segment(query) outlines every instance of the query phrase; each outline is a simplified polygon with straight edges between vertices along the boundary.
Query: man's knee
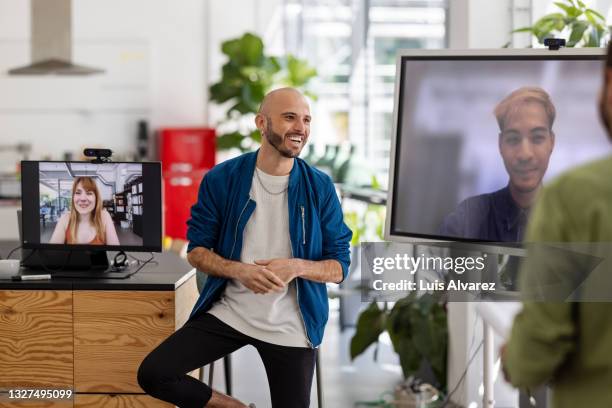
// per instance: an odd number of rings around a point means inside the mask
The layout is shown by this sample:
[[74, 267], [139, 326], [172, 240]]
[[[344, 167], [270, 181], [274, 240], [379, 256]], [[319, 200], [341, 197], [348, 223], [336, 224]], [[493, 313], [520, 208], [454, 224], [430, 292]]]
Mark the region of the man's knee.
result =
[[162, 365], [157, 363], [154, 359], [150, 353], [141, 363], [138, 369], [137, 375], [137, 379], [138, 383], [142, 389], [146, 392], [150, 394], [152, 390], [164, 381], [163, 376], [163, 369]]

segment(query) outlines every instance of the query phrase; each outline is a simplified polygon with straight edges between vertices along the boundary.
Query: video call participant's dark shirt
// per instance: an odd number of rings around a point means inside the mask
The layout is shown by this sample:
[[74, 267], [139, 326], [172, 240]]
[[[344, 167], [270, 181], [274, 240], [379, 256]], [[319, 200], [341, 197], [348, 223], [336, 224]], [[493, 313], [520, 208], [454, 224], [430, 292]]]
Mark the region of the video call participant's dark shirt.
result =
[[511, 194], [508, 186], [497, 191], [468, 198], [460, 203], [453, 212], [446, 216], [440, 229], [440, 234], [449, 237], [457, 237], [487, 241], [504, 242], [518, 242], [522, 241], [525, 230], [528, 215], [528, 211], [520, 208], [516, 205]]

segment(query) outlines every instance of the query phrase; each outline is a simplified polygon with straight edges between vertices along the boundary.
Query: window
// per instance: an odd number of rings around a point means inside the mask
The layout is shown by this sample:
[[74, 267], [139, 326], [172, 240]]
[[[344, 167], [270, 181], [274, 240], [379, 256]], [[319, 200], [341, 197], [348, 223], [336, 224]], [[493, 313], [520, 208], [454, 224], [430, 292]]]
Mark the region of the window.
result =
[[285, 43], [287, 51], [306, 59], [317, 68], [319, 75], [312, 89], [319, 97], [313, 107], [313, 119], [311, 141], [319, 147], [318, 152], [322, 153], [324, 144], [336, 144], [349, 143], [356, 145], [358, 155], [362, 156], [384, 187], [387, 183], [393, 114], [393, 97], [395, 77], [396, 52], [401, 49], [418, 48], [442, 48], [447, 46], [447, 0], [284, 0]]

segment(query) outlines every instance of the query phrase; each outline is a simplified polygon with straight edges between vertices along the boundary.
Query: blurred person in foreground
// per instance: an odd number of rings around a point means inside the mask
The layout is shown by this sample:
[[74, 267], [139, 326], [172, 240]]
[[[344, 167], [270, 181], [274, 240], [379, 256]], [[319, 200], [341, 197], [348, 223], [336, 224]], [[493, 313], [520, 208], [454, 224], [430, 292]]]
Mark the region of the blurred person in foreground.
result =
[[[585, 406], [591, 408], [612, 407], [612, 303], [592, 300], [609, 300], [612, 294], [608, 283], [611, 278], [606, 272], [605, 260], [597, 270], [603, 274], [594, 273], [574, 288], [584, 302], [567, 301], [567, 297], [554, 299], [554, 292], [543, 292], [545, 302], [526, 296], [522, 310], [515, 318], [509, 341], [502, 349], [502, 361], [506, 379], [516, 387], [531, 389], [547, 383], [552, 389], [552, 406], [556, 408]], [[532, 212], [525, 239], [540, 251], [550, 243], [560, 242], [584, 245], [588, 242], [600, 259], [610, 257], [604, 246], [612, 241], [612, 157], [607, 157], [564, 174], [543, 189]], [[553, 276], [562, 279], [576, 273], [576, 265], [571, 262], [572, 254], [568, 250], [566, 259], [550, 256], [528, 256], [521, 271], [521, 290], [525, 295], [552, 282], [547, 279]], [[608, 51], [599, 103], [601, 118], [610, 138], [612, 133], [612, 44]]]

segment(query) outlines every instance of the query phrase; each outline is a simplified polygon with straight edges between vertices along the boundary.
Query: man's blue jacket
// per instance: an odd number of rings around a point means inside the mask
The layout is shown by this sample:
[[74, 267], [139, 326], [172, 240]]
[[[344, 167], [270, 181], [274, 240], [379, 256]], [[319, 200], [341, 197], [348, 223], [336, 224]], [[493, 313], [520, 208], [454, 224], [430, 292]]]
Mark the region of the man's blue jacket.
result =
[[[245, 154], [217, 165], [205, 175], [200, 186], [197, 203], [191, 208], [191, 218], [188, 222], [188, 252], [197, 246], [212, 250], [223, 258], [240, 261], [244, 229], [257, 204], [249, 195], [258, 152]], [[318, 261], [332, 259], [338, 261], [342, 267], [343, 279], [347, 277], [350, 261], [349, 243], [353, 234], [344, 222], [340, 204], [330, 177], [297, 158], [289, 175], [288, 192], [288, 205], [291, 246], [294, 258]], [[326, 284], [297, 278], [297, 296], [300, 309], [311, 348], [320, 345], [328, 316], [328, 304]], [[210, 275], [191, 313], [190, 318], [209, 309], [224, 291], [228, 279]]]

